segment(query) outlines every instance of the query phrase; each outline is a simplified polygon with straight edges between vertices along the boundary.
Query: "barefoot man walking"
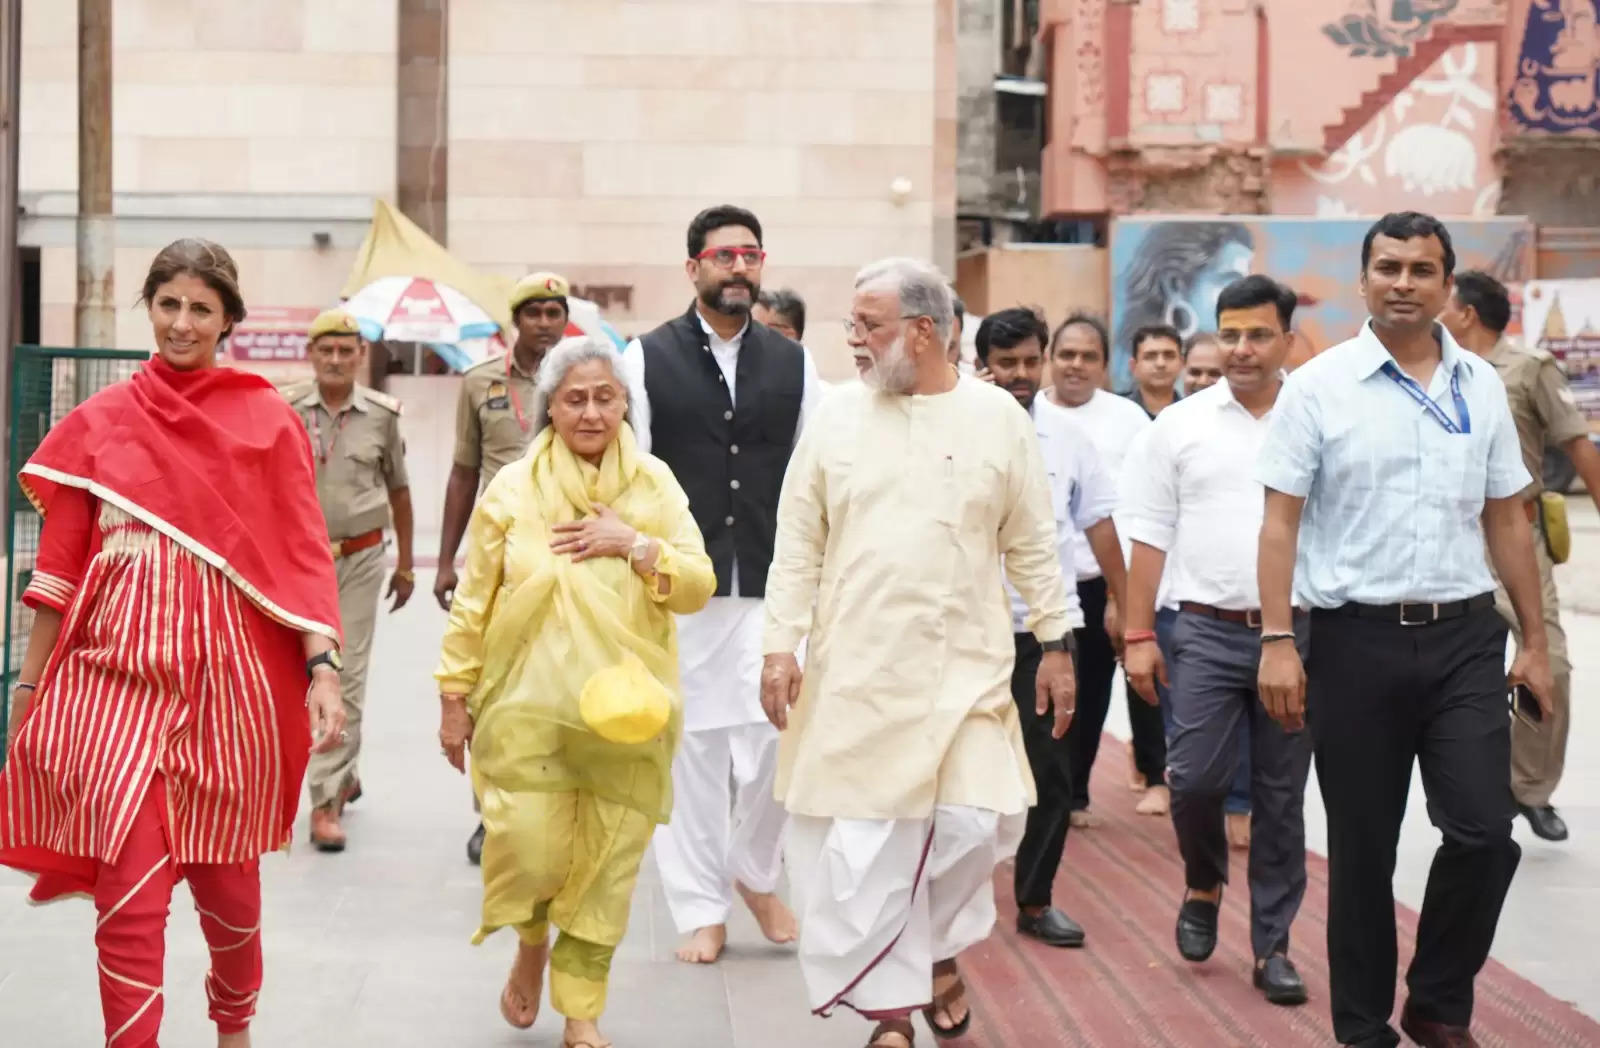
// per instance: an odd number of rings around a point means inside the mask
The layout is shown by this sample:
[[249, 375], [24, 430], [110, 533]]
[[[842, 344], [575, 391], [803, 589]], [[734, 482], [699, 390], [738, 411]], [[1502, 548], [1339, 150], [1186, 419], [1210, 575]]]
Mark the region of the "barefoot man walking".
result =
[[[953, 316], [949, 288], [931, 265], [893, 258], [862, 270], [848, 327], [862, 382], [834, 389], [802, 436], [782, 487], [774, 558], [767, 584], [762, 703], [782, 735], [777, 788], [791, 819], [785, 853], [800, 922], [800, 961], [812, 1009], [825, 1016], [842, 1003], [875, 1022], [870, 1048], [911, 1048], [911, 1014], [920, 1009], [938, 1037], [959, 1037], [972, 1022], [956, 957], [989, 935], [996, 920], [993, 871], [1016, 848], [1035, 791], [1010, 683], [1016, 647], [1001, 567], [1030, 610], [1027, 625], [1043, 647], [1037, 679], [1037, 713], [1053, 710], [1055, 739], [1068, 729], [1074, 696], [1072, 634], [1045, 466], [1034, 423], [1004, 388], [959, 376], [945, 356]], [[810, 644], [804, 677], [794, 654], [804, 638]]]

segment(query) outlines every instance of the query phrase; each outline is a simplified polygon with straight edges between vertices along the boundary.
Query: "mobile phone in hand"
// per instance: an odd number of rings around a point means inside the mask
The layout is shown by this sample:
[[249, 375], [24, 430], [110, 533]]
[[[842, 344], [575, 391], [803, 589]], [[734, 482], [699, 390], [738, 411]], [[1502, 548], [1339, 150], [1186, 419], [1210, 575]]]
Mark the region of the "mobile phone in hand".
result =
[[1511, 695], [1511, 704], [1513, 715], [1531, 727], [1536, 728], [1542, 723], [1543, 714], [1536, 698], [1527, 686], [1519, 684], [1513, 688]]

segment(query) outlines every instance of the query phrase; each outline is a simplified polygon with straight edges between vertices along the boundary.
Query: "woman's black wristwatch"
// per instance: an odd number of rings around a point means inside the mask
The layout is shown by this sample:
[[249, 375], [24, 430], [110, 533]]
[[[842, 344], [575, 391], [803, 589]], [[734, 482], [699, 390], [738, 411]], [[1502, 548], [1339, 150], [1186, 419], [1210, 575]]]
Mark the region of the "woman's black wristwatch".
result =
[[306, 663], [306, 670], [308, 678], [314, 675], [314, 671], [320, 666], [327, 665], [336, 672], [341, 672], [343, 667], [342, 657], [337, 649], [331, 649], [312, 657]]
[[1059, 640], [1041, 642], [1041, 650], [1046, 653], [1055, 652], [1064, 652], [1075, 655], [1076, 651], [1075, 634], [1070, 630]]

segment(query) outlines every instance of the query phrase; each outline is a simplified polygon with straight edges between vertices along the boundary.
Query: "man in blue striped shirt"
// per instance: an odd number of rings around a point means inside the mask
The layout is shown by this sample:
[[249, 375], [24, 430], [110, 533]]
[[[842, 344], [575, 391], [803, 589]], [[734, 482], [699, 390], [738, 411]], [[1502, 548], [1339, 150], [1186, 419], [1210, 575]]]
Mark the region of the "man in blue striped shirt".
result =
[[[1410, 212], [1387, 215], [1372, 226], [1363, 242], [1361, 284], [1371, 318], [1356, 337], [1329, 349], [1295, 371], [1284, 385], [1256, 474], [1267, 490], [1258, 564], [1263, 622], [1259, 692], [1268, 712], [1293, 731], [1309, 719], [1328, 822], [1330, 875], [1328, 943], [1333, 1030], [1342, 1044], [1389, 1048], [1400, 1041], [1390, 1025], [1397, 955], [1392, 873], [1414, 759], [1420, 766], [1431, 819], [1444, 835], [1430, 872], [1400, 1027], [1423, 1048], [1476, 1045], [1469, 1031], [1475, 976], [1486, 961], [1504, 898], [1521, 854], [1511, 835], [1508, 688], [1524, 683], [1546, 710], [1552, 686], [1531, 531], [1517, 495], [1529, 483], [1503, 384], [1490, 364], [1459, 347], [1435, 319], [1451, 294], [1454, 254], [1448, 230], [1434, 217]], [[1515, 608], [1523, 640], [1508, 677], [1504, 671], [1507, 626], [1497, 613], [1484, 544]], [[1310, 665], [1303, 667], [1293, 639], [1292, 606], [1312, 610]]]

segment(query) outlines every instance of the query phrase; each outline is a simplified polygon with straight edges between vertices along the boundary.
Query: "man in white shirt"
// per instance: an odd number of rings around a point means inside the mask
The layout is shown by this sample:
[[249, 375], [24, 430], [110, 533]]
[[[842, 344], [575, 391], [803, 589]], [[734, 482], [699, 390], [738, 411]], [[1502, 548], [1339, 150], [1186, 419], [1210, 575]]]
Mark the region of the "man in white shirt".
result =
[[[1284, 384], [1255, 474], [1267, 489], [1258, 560], [1263, 622], [1259, 691], [1268, 712], [1292, 730], [1309, 720], [1329, 830], [1328, 954], [1333, 1031], [1342, 1044], [1390, 1048], [1400, 1041], [1392, 1026], [1397, 952], [1393, 884], [1395, 852], [1415, 765], [1419, 765], [1430, 817], [1443, 836], [1429, 873], [1400, 1028], [1423, 1048], [1471, 1048], [1473, 981], [1486, 960], [1521, 850], [1511, 836], [1509, 689], [1525, 683], [1547, 715], [1553, 687], [1531, 530], [1519, 495], [1529, 482], [1503, 383], [1490, 363], [1461, 348], [1435, 320], [1450, 296], [1455, 257], [1448, 229], [1434, 217], [1409, 211], [1386, 215], [1371, 227], [1362, 245], [1360, 285], [1371, 317], [1355, 338], [1328, 349], [1296, 369]], [[1484, 543], [1520, 622], [1522, 643], [1508, 674], [1503, 663], [1509, 629], [1496, 608]], [[1311, 609], [1315, 657], [1303, 664], [1294, 639], [1291, 604]]]
[[688, 226], [686, 271], [697, 295], [687, 312], [629, 344], [623, 355], [640, 447], [665, 461], [684, 488], [718, 576], [717, 593], [702, 612], [679, 619], [678, 635], [685, 727], [673, 767], [675, 801], [672, 822], [657, 831], [654, 846], [669, 910], [680, 933], [688, 936], [676, 953], [681, 961], [710, 964], [719, 957], [726, 940], [726, 921], [736, 889], [772, 942], [791, 942], [796, 934], [794, 918], [775, 893], [782, 871], [781, 841], [786, 818], [773, 793], [779, 739], [759, 705], [762, 605], [783, 475], [806, 418], [822, 397], [815, 363], [802, 346], [753, 319], [765, 257], [759, 220], [745, 209], [723, 205], [703, 210]]
[[[1073, 313], [1055, 331], [1051, 342], [1052, 387], [1045, 393], [1048, 403], [1066, 412], [1093, 441], [1104, 468], [1115, 479], [1120, 479], [1123, 461], [1135, 436], [1150, 424], [1148, 416], [1136, 403], [1105, 390], [1108, 371], [1108, 336], [1104, 324], [1091, 314]], [[1089, 781], [1107, 715], [1121, 641], [1120, 611], [1107, 588], [1107, 582], [1087, 542], [1079, 539], [1074, 554], [1078, 594], [1086, 625], [1078, 631], [1078, 711], [1069, 734], [1074, 791], [1072, 823], [1076, 826], [1093, 826], [1097, 821], [1090, 811]], [[1147, 798], [1161, 804], [1155, 814], [1165, 814], [1165, 796]], [[1159, 781], [1151, 786], [1166, 791]]]
[[[1261, 616], [1255, 545], [1265, 494], [1251, 470], [1267, 434], [1290, 347], [1295, 292], [1258, 274], [1232, 283], [1218, 298], [1218, 338], [1225, 352], [1226, 379], [1162, 412], [1130, 456], [1119, 513], [1133, 543], [1125, 637], [1127, 674], [1134, 688], [1149, 697], [1165, 682], [1173, 728], [1167, 751], [1173, 822], [1184, 863], [1187, 890], [1175, 932], [1180, 955], [1193, 963], [1209, 959], [1215, 947], [1222, 890], [1228, 879], [1228, 846], [1224, 826], [1224, 801], [1237, 770], [1239, 725], [1246, 725], [1251, 739], [1253, 820], [1248, 871], [1255, 984], [1273, 1004], [1297, 1005], [1306, 1002], [1306, 986], [1288, 958], [1289, 932], [1306, 887], [1303, 797], [1311, 756], [1309, 733], [1286, 730], [1268, 716], [1257, 695]], [[1172, 638], [1173, 664], [1166, 667], [1155, 633], [1156, 593], [1164, 574], [1179, 611]], [[1302, 646], [1309, 634], [1303, 614], [1294, 623]]]
[[[1059, 558], [1064, 572], [1072, 572], [1075, 543], [1087, 541], [1112, 593], [1120, 599], [1126, 585], [1120, 540], [1111, 517], [1118, 501], [1115, 482], [1102, 466], [1091, 440], [1066, 413], [1050, 409], [1039, 397], [1048, 327], [1038, 315], [1026, 308], [1009, 308], [986, 316], [974, 334], [977, 359], [988, 380], [1009, 391], [1032, 417], [1039, 439], [1050, 484]], [[1072, 785], [1069, 743], [1052, 736], [1050, 720], [1035, 713], [1035, 682], [1043, 648], [1026, 626], [1027, 606], [1009, 582], [1016, 658], [1010, 682], [1039, 799], [1028, 814], [1025, 831], [1017, 853], [1014, 876], [1018, 931], [1053, 946], [1074, 947], [1084, 943], [1084, 929], [1052, 904], [1052, 884], [1058, 872], [1070, 824]], [[1069, 614], [1075, 630], [1084, 624], [1075, 592], [1068, 591]]]

